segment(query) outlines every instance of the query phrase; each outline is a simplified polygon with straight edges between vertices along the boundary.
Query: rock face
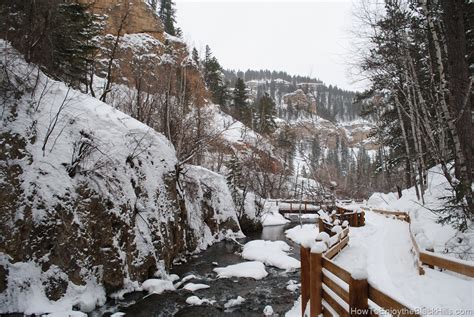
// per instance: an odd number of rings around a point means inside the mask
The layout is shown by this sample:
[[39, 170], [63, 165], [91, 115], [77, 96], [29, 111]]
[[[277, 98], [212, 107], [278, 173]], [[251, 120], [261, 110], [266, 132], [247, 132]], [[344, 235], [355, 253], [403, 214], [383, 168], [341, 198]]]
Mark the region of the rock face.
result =
[[174, 149], [165, 137], [125, 114], [93, 98], [70, 89], [64, 85], [32, 70], [34, 66], [27, 63], [2, 41], [0, 55], [3, 61], [8, 50], [9, 58], [15, 57], [15, 62], [5, 66], [13, 82], [1, 81], [4, 114], [0, 122], [0, 172], [2, 179], [0, 188], [0, 313], [14, 312], [37, 313], [49, 312], [51, 301], [58, 301], [66, 305], [76, 305], [87, 312], [105, 301], [105, 296], [124, 288], [135, 289], [144, 280], [154, 275], [159, 267], [171, 265], [175, 259], [204, 248], [228, 234], [241, 234], [238, 221], [230, 192], [225, 190], [225, 179], [217, 174], [191, 166], [176, 167], [177, 161]]
[[288, 108], [292, 107], [298, 111], [304, 111], [310, 114], [317, 115], [317, 107], [315, 99], [308, 95], [304, 93], [303, 89], [297, 89], [295, 92], [284, 95], [283, 98], [284, 105]]
[[310, 140], [316, 138], [321, 146], [333, 149], [340, 145], [351, 147], [362, 147], [367, 150], [374, 150], [379, 147], [370, 137], [371, 132], [373, 125], [366, 121], [360, 120], [352, 122], [333, 122], [322, 118], [317, 115], [317, 105], [315, 95], [318, 92], [310, 90], [306, 93], [300, 88], [291, 93], [283, 95], [283, 102], [279, 105], [280, 113], [284, 110], [283, 122], [279, 124], [286, 124], [293, 133], [299, 136], [301, 141], [305, 139]]
[[105, 24], [104, 33], [116, 35], [120, 33], [121, 35], [125, 34], [144, 33], [148, 34], [159, 40], [164, 40], [163, 25], [149, 6], [142, 0], [128, 0], [124, 1], [120, 0], [79, 0], [79, 2], [88, 6], [93, 13], [105, 17], [104, 26]]

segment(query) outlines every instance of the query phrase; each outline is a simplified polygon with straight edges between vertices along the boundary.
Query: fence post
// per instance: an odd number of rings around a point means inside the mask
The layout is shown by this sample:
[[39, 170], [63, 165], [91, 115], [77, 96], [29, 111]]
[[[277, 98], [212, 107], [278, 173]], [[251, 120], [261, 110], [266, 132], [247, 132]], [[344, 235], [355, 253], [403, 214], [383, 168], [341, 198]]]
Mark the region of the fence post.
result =
[[322, 314], [322, 254], [325, 248], [325, 243], [320, 242], [311, 248], [310, 263], [310, 317], [316, 317]]
[[322, 219], [320, 216], [318, 219], [319, 228], [319, 232], [325, 232], [324, 228], [324, 224]]
[[305, 310], [310, 297], [310, 248], [306, 248], [303, 244], [300, 248], [301, 273], [301, 286], [302, 308], [302, 317], [304, 317]]
[[366, 212], [362, 211], [361, 216], [361, 221], [360, 226], [365, 226], [365, 213]]
[[369, 316], [368, 303], [368, 291], [369, 287], [367, 279], [366, 272], [363, 272], [363, 274], [358, 274], [358, 271], [355, 275], [353, 271], [349, 283], [349, 312], [350, 316]]

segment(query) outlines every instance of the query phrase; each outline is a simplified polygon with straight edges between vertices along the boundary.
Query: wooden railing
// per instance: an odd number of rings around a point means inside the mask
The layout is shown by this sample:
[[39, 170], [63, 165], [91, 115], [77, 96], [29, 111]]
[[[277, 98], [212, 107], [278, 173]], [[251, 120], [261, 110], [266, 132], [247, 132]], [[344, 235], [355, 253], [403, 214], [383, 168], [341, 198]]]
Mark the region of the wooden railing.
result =
[[351, 210], [344, 209], [339, 206], [335, 214], [330, 215], [330, 221], [324, 220], [319, 216], [318, 222], [319, 228], [319, 232], [325, 232], [332, 236], [336, 233], [332, 230], [335, 226], [334, 221], [337, 219], [341, 225], [347, 220], [348, 225], [352, 227], [360, 227], [365, 225], [365, 212], [358, 212]]
[[[414, 311], [370, 284], [365, 276], [358, 276], [350, 273], [331, 260], [348, 244], [349, 239], [348, 232], [348, 227], [339, 234], [338, 242], [322, 253], [320, 246], [311, 248], [305, 246], [301, 246], [301, 285], [302, 307], [302, 316], [305, 316], [306, 309], [309, 300], [311, 317], [319, 316], [321, 314], [324, 316], [377, 316], [375, 308], [379, 307], [393, 315], [400, 316], [419, 316]], [[320, 244], [325, 242], [315, 242]]]
[[392, 216], [400, 220], [406, 221], [406, 222], [410, 223], [410, 218], [408, 213], [400, 211], [393, 211], [381, 209], [371, 208], [367, 210], [369, 210], [375, 213], [376, 213], [387, 216]]
[[474, 277], [474, 265], [472, 262], [447, 258], [430, 250], [426, 250], [420, 249], [412, 229], [411, 221], [408, 213], [400, 211], [392, 211], [372, 208], [365, 210], [370, 210], [373, 212], [387, 216], [393, 216], [401, 220], [408, 222], [409, 226], [409, 232], [413, 247], [414, 252], [417, 259], [417, 263], [419, 274], [424, 275], [425, 271], [422, 265], [426, 265], [431, 268], [438, 267], [438, 268], [454, 272], [470, 277]]
[[353, 227], [358, 227], [365, 226], [365, 211], [359, 212], [338, 206], [336, 209], [337, 213], [332, 216], [336, 219], [339, 219], [341, 223], [344, 221], [348, 221], [350, 226]]

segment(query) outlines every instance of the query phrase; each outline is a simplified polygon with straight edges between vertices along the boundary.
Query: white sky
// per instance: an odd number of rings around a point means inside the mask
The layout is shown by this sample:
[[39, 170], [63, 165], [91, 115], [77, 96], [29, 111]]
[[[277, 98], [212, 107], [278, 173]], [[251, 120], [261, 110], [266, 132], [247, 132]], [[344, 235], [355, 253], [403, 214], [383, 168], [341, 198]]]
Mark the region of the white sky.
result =
[[279, 0], [275, 1], [265, 0], [252, 1], [248, 0], [175, 0], [177, 12], [177, 24], [182, 28], [185, 40], [203, 54], [206, 43], [210, 46], [213, 53], [224, 68], [245, 70], [250, 69], [267, 69], [320, 78], [327, 84], [331, 84], [346, 89], [359, 90], [365, 86], [360, 83], [354, 83], [349, 73], [350, 65], [353, 60], [350, 53], [351, 34], [350, 29], [353, 24], [352, 7], [352, 0], [336, 0], [330, 1], [312, 0]]

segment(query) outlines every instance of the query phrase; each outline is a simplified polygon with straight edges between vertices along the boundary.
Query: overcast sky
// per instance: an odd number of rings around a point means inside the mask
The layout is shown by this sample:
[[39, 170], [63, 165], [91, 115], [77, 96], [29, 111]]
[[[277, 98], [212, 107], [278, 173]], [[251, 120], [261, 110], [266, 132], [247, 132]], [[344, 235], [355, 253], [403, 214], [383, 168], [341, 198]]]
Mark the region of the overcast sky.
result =
[[310, 76], [319, 78], [328, 84], [332, 84], [347, 89], [359, 89], [364, 86], [353, 82], [349, 75], [349, 65], [352, 60], [350, 53], [350, 31], [352, 24], [352, 0], [335, 0], [331, 1], [311, 0], [280, 0], [276, 1], [262, 0], [257, 1], [243, 0], [175, 0], [176, 4], [178, 25], [183, 29], [185, 41], [194, 46], [203, 54], [206, 43], [210, 46], [213, 53], [224, 68], [245, 70], [250, 69], [260, 69], [281, 70], [293, 74]]

